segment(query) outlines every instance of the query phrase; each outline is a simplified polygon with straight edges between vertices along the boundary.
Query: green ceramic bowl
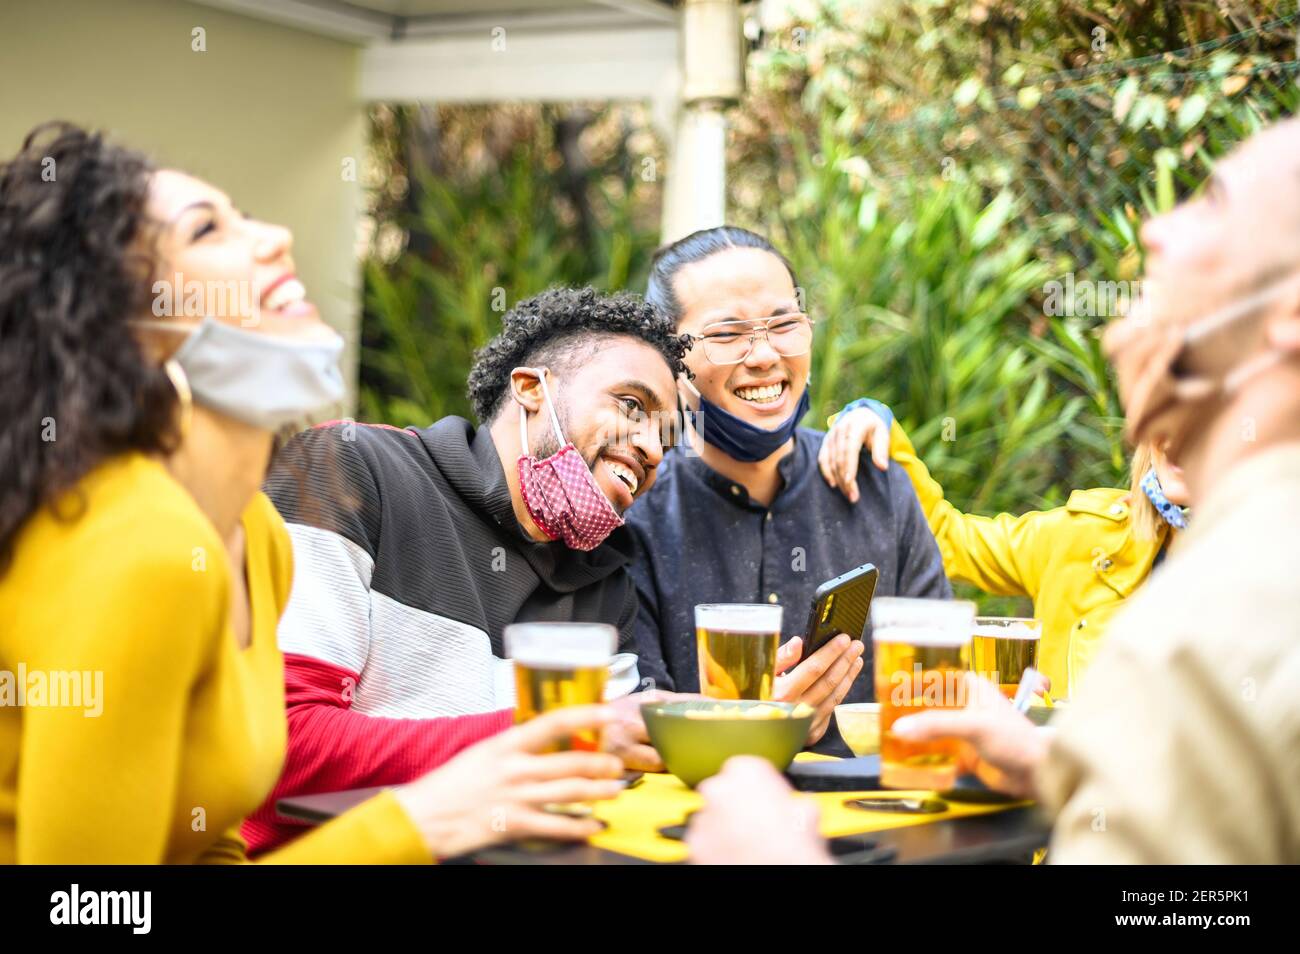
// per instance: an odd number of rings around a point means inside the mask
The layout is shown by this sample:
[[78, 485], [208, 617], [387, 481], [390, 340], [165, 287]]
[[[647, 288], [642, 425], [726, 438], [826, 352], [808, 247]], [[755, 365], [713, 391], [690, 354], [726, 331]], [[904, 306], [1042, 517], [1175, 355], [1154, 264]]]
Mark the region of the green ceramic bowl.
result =
[[[752, 755], [766, 759], [779, 771], [784, 771], [806, 742], [815, 713], [793, 716], [795, 704], [749, 700], [693, 700], [667, 703], [647, 703], [641, 710], [650, 740], [663, 759], [667, 769], [692, 788], [718, 772], [729, 758], [736, 755]], [[740, 713], [756, 706], [775, 706], [790, 714], [784, 718], [744, 718]], [[711, 718], [687, 717], [690, 710], [718, 710], [735, 710], [735, 717], [718, 716]]]

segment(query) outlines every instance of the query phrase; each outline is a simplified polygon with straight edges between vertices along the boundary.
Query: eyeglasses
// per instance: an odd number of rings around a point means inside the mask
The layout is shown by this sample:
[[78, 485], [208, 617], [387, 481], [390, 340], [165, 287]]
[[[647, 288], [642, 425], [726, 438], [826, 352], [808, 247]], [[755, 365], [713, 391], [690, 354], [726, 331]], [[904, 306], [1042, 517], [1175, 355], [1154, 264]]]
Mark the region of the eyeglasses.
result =
[[809, 352], [813, 335], [813, 320], [803, 313], [789, 313], [757, 321], [730, 320], [712, 323], [703, 327], [701, 335], [687, 335], [693, 344], [699, 342], [706, 358], [714, 365], [732, 365], [742, 363], [749, 357], [759, 338], [763, 336], [778, 354], [785, 357], [799, 356]]

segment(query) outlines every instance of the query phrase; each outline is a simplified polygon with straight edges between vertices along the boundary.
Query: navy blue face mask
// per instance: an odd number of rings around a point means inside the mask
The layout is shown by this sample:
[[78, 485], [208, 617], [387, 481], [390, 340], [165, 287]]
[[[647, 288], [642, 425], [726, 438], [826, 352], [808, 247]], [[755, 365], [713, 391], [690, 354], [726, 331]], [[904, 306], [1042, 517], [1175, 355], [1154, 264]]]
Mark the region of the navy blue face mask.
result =
[[699, 399], [699, 410], [694, 414], [692, 423], [702, 439], [738, 461], [755, 462], [766, 459], [778, 450], [792, 437], [799, 422], [810, 408], [810, 390], [807, 386], [794, 413], [774, 430], [760, 428], [732, 414], [703, 397], [688, 379], [683, 378], [687, 386]]

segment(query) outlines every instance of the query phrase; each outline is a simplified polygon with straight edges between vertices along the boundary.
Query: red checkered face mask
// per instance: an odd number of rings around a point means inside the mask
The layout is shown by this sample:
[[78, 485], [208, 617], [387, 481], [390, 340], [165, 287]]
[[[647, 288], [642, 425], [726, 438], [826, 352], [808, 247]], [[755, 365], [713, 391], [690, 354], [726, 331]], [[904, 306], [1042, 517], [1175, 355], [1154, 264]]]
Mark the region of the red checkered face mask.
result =
[[544, 399], [557, 440], [563, 445], [558, 452], [540, 460], [527, 451], [529, 446], [526, 425], [526, 410], [520, 405], [521, 446], [524, 450], [517, 462], [519, 482], [525, 507], [535, 523], [552, 540], [562, 539], [569, 548], [587, 552], [600, 545], [612, 531], [624, 523], [599, 486], [579, 451], [572, 443], [566, 441], [546, 385], [546, 369], [536, 372], [542, 385]]

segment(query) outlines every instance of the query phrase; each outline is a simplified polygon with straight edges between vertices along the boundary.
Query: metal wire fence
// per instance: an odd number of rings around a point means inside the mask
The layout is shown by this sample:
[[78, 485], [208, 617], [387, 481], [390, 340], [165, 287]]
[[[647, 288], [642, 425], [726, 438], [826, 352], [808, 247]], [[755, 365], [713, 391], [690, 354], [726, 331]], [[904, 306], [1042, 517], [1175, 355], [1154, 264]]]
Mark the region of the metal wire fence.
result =
[[1077, 267], [1084, 267], [1100, 254], [1099, 241], [1119, 248], [1132, 242], [1131, 225], [1141, 214], [1163, 207], [1200, 184], [1215, 159], [1264, 123], [1295, 114], [1300, 103], [1300, 64], [1295, 56], [1298, 13], [1219, 39], [1168, 52], [1050, 74], [1014, 89], [993, 89], [964, 84], [950, 100], [918, 106], [907, 120], [874, 123], [863, 142], [875, 174], [889, 180], [968, 176], [992, 191], [1008, 190], [1023, 199], [1022, 210]]

